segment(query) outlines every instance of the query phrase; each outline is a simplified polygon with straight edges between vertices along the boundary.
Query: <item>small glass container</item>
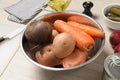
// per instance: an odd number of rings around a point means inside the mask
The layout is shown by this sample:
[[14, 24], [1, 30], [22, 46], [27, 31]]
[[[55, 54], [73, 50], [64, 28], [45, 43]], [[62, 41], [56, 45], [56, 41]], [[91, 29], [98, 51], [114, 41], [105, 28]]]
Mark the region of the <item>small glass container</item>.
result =
[[69, 5], [71, 1], [72, 0], [50, 0], [48, 3], [49, 8], [50, 7], [55, 11], [64, 11]]

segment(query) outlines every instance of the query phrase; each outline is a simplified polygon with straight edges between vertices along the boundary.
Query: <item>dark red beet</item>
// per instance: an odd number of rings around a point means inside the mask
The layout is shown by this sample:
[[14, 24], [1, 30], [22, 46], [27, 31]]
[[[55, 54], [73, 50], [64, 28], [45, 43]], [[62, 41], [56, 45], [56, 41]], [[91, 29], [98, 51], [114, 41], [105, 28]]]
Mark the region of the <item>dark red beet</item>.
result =
[[120, 43], [115, 47], [114, 52], [116, 53], [120, 52]]
[[30, 23], [27, 27], [25, 31], [25, 35], [26, 39], [32, 43], [42, 45], [40, 44], [45, 44], [49, 42], [51, 40], [52, 36], [52, 24], [51, 26], [48, 22], [42, 21], [35, 21], [31, 23]]
[[120, 43], [120, 30], [119, 30], [112, 32], [110, 36], [110, 42], [113, 47], [114, 47]]

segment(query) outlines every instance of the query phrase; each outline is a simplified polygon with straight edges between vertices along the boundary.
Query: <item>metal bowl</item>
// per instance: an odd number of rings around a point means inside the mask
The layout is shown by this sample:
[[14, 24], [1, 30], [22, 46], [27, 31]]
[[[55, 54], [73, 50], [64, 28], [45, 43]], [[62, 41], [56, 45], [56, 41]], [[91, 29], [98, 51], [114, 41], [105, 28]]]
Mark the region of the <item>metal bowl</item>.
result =
[[[63, 71], [76, 69], [84, 67], [86, 65], [87, 65], [96, 59], [101, 53], [104, 47], [105, 42], [105, 38], [99, 39], [101, 38], [94, 38], [95, 40], [95, 46], [91, 52], [92, 53], [91, 58], [84, 63], [77, 66], [67, 68], [63, 68], [49, 67], [42, 65], [36, 62], [33, 57], [34, 55], [29, 53], [24, 45], [27, 41], [25, 37], [24, 32], [23, 32], [22, 36], [21, 34], [20, 47], [22, 52], [27, 59], [28, 60], [35, 65], [46, 70], [57, 71]], [[83, 14], [81, 14], [78, 12], [69, 11], [66, 11], [62, 12], [56, 12], [43, 15], [33, 21], [38, 20], [44, 20], [49, 22], [52, 23], [57, 19], [61, 19], [66, 21], [69, 16], [73, 15], [77, 15], [81, 16], [82, 20], [81, 19], [81, 23], [89, 24], [93, 26], [94, 27], [101, 29], [99, 30], [103, 30], [103, 29], [95, 20], [90, 17]]]

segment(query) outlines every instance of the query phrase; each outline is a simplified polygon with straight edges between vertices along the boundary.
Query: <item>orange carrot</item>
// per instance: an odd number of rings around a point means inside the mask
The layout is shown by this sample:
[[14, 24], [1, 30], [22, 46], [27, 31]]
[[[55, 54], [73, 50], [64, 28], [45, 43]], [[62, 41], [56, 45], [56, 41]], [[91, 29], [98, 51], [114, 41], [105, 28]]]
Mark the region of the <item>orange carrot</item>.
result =
[[61, 20], [56, 20], [53, 25], [54, 25], [55, 28], [60, 32], [66, 32], [72, 35], [76, 42], [76, 46], [80, 49], [85, 51], [89, 51], [94, 47], [95, 43], [94, 39], [89, 35], [83, 31], [69, 25], [65, 22]]
[[67, 18], [69, 19], [66, 20], [70, 21], [73, 21], [84, 24], [92, 26], [96, 26], [96, 24], [91, 20], [83, 16], [78, 15], [74, 15]]
[[72, 52], [74, 53], [72, 53], [68, 56], [63, 59], [62, 62], [64, 68], [73, 67], [73, 66], [77, 66], [83, 63], [87, 60], [88, 56], [87, 52], [80, 51], [78, 48], [74, 48], [76, 49]]
[[91, 36], [97, 38], [103, 38], [105, 34], [104, 33], [103, 31], [97, 28], [87, 25], [75, 22], [76, 21], [68, 21], [67, 24], [68, 24], [81, 30], [82, 30], [87, 33]]

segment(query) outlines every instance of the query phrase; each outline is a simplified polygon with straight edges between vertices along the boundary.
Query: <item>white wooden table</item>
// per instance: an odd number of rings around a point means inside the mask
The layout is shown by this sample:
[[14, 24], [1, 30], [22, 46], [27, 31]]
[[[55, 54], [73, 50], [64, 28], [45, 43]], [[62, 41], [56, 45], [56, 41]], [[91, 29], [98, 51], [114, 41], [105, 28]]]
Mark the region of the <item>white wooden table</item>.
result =
[[[55, 72], [47, 71], [37, 67], [28, 61], [24, 56], [19, 47], [15, 55], [8, 65], [4, 72], [0, 77], [0, 80], [101, 80], [102, 73], [103, 69], [103, 63], [106, 56], [112, 53], [113, 53], [113, 51], [110, 45], [109, 40], [109, 36], [112, 31], [113, 30], [108, 29], [103, 20], [102, 14], [102, 10], [104, 6], [110, 3], [120, 3], [120, 0], [88, 0], [91, 1], [94, 3], [94, 7], [92, 9], [93, 16], [95, 16], [95, 20], [97, 20], [103, 28], [105, 31], [106, 35], [106, 41], [104, 49], [100, 56], [95, 60], [91, 63], [83, 68], [70, 71], [62, 72]], [[20, 24], [12, 22], [7, 20], [7, 18], [9, 14], [4, 11], [3, 8], [8, 6], [16, 2], [16, 0], [0, 0], [0, 24], [10, 25], [13, 26], [17, 26], [15, 27], [9, 27], [6, 29], [0, 26], [0, 32], [6, 33], [9, 31], [7, 30], [12, 30], [16, 28], [18, 28], [18, 26], [22, 26], [24, 24]], [[83, 10], [82, 3], [87, 0], [73, 0], [67, 9], [68, 10], [70, 10], [79, 11], [81, 14]], [[34, 18], [36, 18], [48, 12], [45, 11], [43, 11]], [[0, 54], [4, 54], [5, 53], [0, 53]], [[49, 8], [50, 7], [46, 8], [49, 9]]]

